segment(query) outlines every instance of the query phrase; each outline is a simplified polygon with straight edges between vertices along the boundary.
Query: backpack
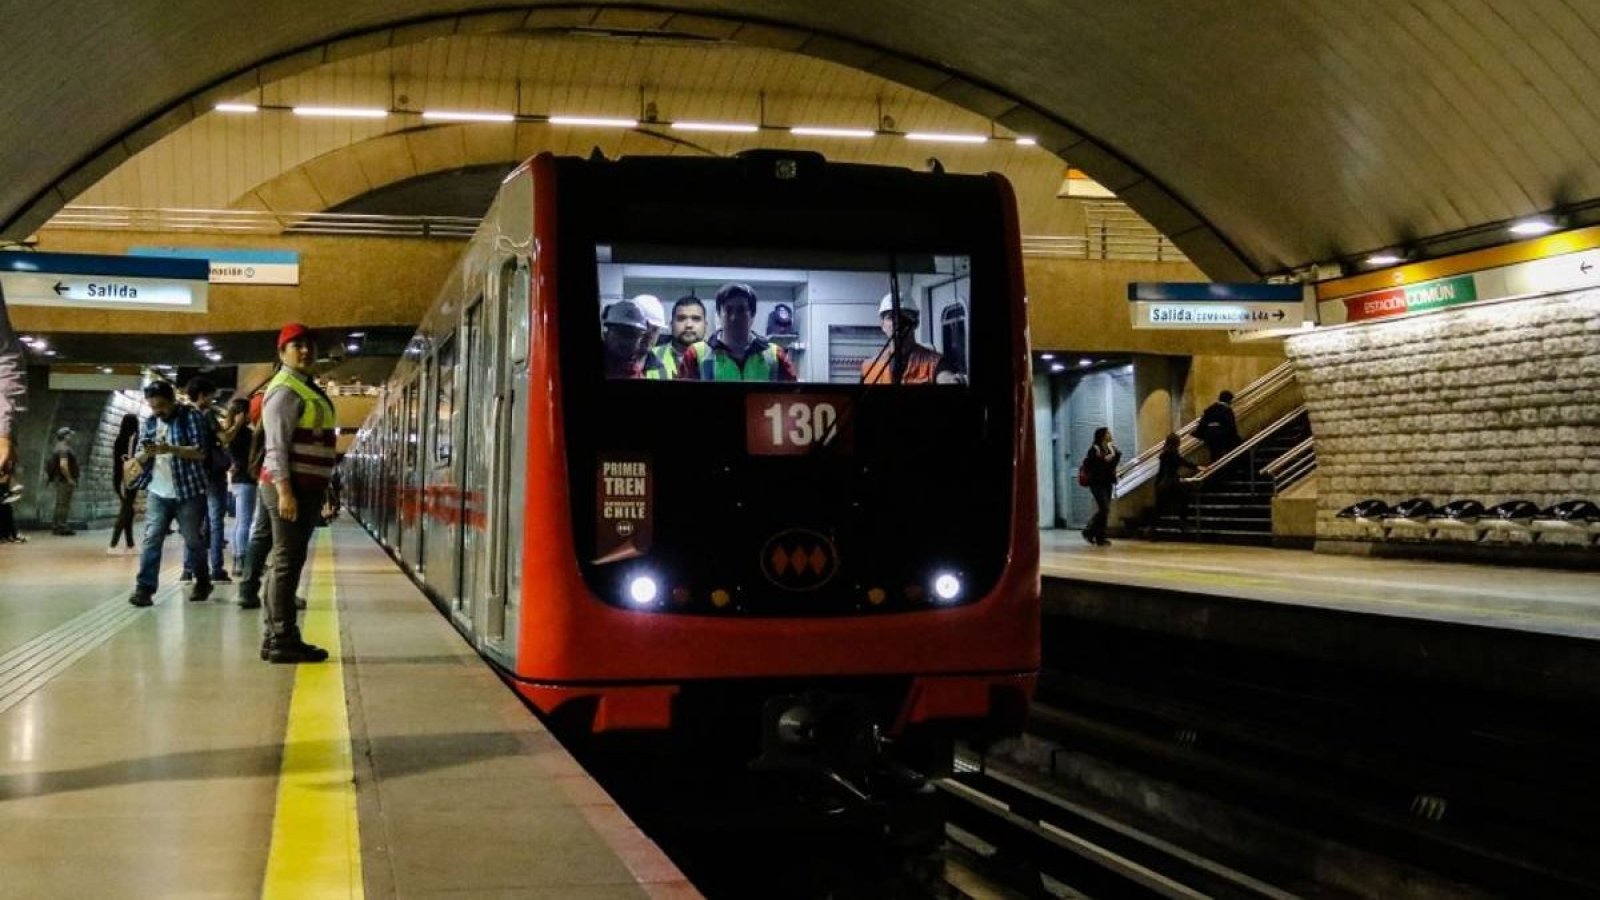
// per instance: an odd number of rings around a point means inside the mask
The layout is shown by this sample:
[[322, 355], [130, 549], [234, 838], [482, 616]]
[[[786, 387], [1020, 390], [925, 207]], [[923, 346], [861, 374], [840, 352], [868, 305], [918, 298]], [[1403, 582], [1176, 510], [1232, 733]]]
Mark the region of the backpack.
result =
[[1088, 454], [1086, 454], [1077, 472], [1077, 482], [1079, 486], [1086, 487], [1090, 485], [1089, 458]]

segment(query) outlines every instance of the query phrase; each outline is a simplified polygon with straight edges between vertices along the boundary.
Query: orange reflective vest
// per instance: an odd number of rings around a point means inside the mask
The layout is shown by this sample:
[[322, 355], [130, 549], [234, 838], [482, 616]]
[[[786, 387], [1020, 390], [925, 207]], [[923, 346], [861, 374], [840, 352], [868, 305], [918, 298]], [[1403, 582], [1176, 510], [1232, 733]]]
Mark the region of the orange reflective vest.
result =
[[[942, 361], [941, 353], [919, 344], [913, 344], [909, 352], [905, 354], [905, 365], [899, 383], [906, 384], [930, 384], [935, 383], [938, 368]], [[885, 351], [882, 357], [862, 361], [862, 383], [869, 384], [894, 384], [891, 366], [891, 352]]]

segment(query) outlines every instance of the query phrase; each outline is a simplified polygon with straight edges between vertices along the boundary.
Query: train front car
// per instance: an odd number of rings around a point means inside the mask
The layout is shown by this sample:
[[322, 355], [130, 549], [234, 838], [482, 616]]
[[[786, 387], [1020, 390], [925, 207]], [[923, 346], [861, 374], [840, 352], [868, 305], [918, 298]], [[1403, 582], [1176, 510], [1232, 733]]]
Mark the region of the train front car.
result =
[[[1038, 667], [1038, 549], [1024, 304], [1014, 200], [1004, 179], [827, 163], [817, 154], [762, 151], [730, 159], [536, 159], [531, 165], [536, 243], [534, 347], [560, 348], [546, 387], [535, 374], [530, 430], [550, 439], [530, 443], [516, 680], [520, 691], [562, 723], [598, 732], [649, 728], [705, 736], [778, 765], [817, 759], [827, 765], [890, 745], [925, 769], [948, 761], [949, 737], [1004, 734], [1020, 729]], [[647, 297], [657, 298], [667, 323], [659, 326]]]

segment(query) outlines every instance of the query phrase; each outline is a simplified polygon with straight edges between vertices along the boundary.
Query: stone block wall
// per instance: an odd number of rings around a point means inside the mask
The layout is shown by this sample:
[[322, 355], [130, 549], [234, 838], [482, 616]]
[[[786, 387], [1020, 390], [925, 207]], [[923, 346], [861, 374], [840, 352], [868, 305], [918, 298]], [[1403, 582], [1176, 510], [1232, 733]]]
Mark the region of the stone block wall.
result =
[[1577, 497], [1600, 500], [1600, 289], [1448, 311], [1401, 320], [1340, 328], [1293, 337], [1285, 342], [1309, 408], [1318, 457], [1317, 535], [1320, 540], [1362, 538], [1361, 528], [1334, 518], [1340, 508], [1370, 497], [1392, 502], [1420, 495], [1438, 504], [1463, 497], [1491, 505], [1509, 499], [1528, 499], [1543, 505]]

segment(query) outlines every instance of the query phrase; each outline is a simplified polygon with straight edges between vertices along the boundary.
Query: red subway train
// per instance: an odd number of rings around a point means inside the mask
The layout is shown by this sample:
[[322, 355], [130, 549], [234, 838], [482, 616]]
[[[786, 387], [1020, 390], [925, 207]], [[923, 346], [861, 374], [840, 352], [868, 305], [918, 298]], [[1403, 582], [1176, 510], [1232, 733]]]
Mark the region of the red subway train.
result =
[[[533, 158], [512, 171], [344, 459], [347, 507], [483, 655], [553, 723], [584, 733], [732, 734], [764, 756], [891, 744], [936, 767], [950, 739], [1020, 731], [1039, 665], [1038, 532], [1025, 300], [1014, 197], [1005, 179], [828, 162], [813, 152], [755, 151], [728, 158]], [[618, 367], [617, 334], [630, 343], [634, 365]]]

